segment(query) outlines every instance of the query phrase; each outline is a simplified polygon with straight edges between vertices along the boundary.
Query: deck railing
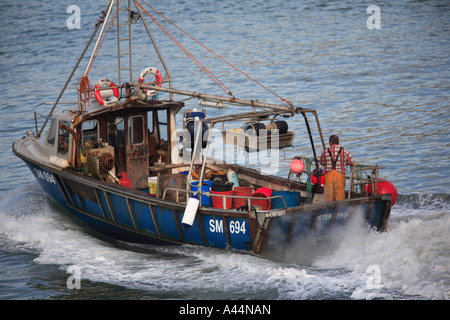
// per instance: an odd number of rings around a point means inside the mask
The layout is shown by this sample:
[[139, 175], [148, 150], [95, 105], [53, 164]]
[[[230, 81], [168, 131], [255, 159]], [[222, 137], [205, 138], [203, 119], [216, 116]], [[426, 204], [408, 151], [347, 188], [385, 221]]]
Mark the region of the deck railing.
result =
[[[377, 194], [377, 184], [379, 181], [379, 170], [384, 168], [377, 165], [367, 165], [359, 164], [354, 166], [350, 174], [349, 181], [349, 187], [348, 196], [349, 200], [352, 194], [358, 194], [357, 189], [359, 185], [360, 189], [360, 196], [367, 196], [368, 193], [365, 187], [371, 185], [371, 189], [373, 194]], [[365, 175], [365, 177], [362, 176]]]

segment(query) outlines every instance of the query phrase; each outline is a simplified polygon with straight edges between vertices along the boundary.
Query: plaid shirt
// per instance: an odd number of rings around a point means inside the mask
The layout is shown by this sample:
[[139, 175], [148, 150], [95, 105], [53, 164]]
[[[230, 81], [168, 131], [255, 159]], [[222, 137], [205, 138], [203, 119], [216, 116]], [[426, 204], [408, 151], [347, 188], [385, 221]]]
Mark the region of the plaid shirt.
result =
[[[354, 165], [355, 161], [354, 157], [346, 148], [342, 147], [342, 149], [336, 162], [336, 171], [337, 171], [345, 175], [346, 171], [346, 165]], [[322, 154], [320, 158], [320, 164], [324, 167], [325, 173], [331, 172], [333, 169], [333, 165], [327, 148]], [[329, 149], [334, 160], [341, 147], [335, 144], [332, 144]]]

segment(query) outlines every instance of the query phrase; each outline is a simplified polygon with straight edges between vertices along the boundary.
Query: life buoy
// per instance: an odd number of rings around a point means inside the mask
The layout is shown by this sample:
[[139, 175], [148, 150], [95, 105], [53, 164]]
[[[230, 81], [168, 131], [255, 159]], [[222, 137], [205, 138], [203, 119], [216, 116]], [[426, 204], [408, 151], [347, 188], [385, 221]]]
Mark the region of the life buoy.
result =
[[[162, 83], [162, 76], [159, 70], [153, 67], [148, 67], [142, 71], [139, 78], [138, 83], [140, 83], [144, 82], [145, 77], [150, 73], [154, 75], [156, 79], [156, 86], [161, 87]], [[145, 89], [143, 90], [148, 94], [146, 95], [151, 97], [157, 94], [159, 92], [156, 90], [152, 90], [148, 91]]]
[[[98, 80], [94, 88], [94, 91], [96, 99], [100, 104], [106, 106], [106, 107], [111, 106], [117, 103], [119, 99], [120, 95], [119, 91], [115, 83], [111, 80], [107, 78], [103, 78], [103, 79]], [[113, 95], [111, 99], [112, 100], [104, 100], [101, 94], [101, 90], [99, 90], [102, 86], [107, 86], [111, 87], [113, 91]]]

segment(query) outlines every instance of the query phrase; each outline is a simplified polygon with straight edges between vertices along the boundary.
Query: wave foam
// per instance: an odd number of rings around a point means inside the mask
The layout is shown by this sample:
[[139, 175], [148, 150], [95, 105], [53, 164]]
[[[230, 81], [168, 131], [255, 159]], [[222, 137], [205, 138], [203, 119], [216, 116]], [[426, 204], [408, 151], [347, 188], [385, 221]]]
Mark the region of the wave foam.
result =
[[390, 292], [390, 296], [404, 295], [421, 297], [427, 299], [448, 299], [450, 292], [450, 252], [447, 247], [450, 242], [450, 234], [447, 229], [450, 224], [450, 215], [441, 213], [425, 214], [391, 223], [389, 232], [383, 233], [370, 232], [366, 235], [357, 239], [348, 239], [331, 255], [323, 258], [315, 264], [320, 267], [335, 268], [345, 268], [351, 271], [354, 277], [359, 279], [359, 284], [351, 298], [363, 298], [370, 299], [375, 292], [367, 287], [369, 275], [367, 271], [370, 266], [378, 266], [380, 273], [380, 287], [378, 292], [385, 297], [385, 291]]
[[[147, 296], [158, 298], [222, 299], [390, 299], [414, 297], [420, 299], [448, 299], [450, 291], [450, 254], [448, 250], [450, 217], [447, 213], [446, 203], [436, 210], [431, 209], [428, 201], [416, 197], [415, 209], [411, 209], [411, 202], [404, 200], [394, 207], [389, 232], [383, 233], [369, 232], [352, 232], [334, 252], [322, 257], [312, 266], [303, 266], [266, 260], [253, 255], [233, 251], [184, 245], [176, 247], [115, 245], [100, 240], [89, 235], [77, 224], [61, 212], [61, 208], [42, 192], [31, 187], [9, 195], [0, 202], [0, 249], [9, 252], [27, 252], [36, 256], [33, 262], [43, 265], [58, 265], [67, 272], [70, 266], [77, 266], [80, 271], [82, 286], [84, 280], [107, 283], [144, 291]], [[379, 268], [380, 284], [376, 289], [369, 287], [370, 274], [367, 269], [372, 266]], [[433, 201], [442, 201], [436, 196]]]

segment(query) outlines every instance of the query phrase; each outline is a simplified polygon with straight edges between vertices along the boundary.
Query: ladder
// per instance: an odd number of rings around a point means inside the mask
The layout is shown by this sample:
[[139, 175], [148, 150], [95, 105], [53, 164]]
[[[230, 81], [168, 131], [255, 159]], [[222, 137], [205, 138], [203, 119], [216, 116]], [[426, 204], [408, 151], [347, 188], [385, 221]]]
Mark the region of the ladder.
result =
[[[133, 82], [132, 67], [132, 53], [131, 30], [131, 23], [132, 25], [130, 4], [131, 0], [128, 0], [128, 6], [124, 8], [120, 8], [119, 5], [122, 1], [117, 1], [117, 37], [118, 59], [118, 86], [122, 85], [122, 72], [127, 73], [128, 71], [129, 80], [124, 82]], [[124, 78], [127, 77], [125, 73]], [[122, 12], [123, 14], [119, 14]]]

